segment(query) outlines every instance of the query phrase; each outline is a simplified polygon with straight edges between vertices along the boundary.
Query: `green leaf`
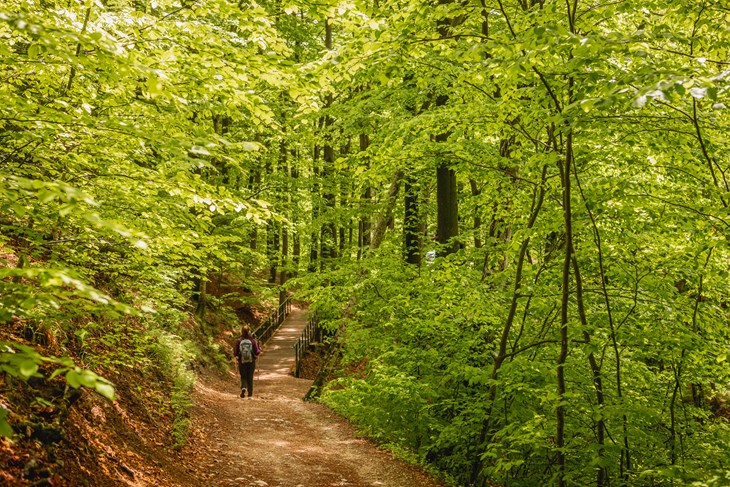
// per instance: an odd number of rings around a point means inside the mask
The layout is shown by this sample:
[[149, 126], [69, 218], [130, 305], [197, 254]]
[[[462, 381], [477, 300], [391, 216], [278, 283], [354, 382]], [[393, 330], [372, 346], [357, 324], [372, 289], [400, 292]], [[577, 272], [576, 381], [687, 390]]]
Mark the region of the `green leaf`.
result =
[[29, 359], [20, 363], [18, 369], [21, 375], [26, 379], [36, 375], [39, 367], [35, 360]]
[[78, 380], [81, 385], [90, 388], [95, 388], [96, 385], [99, 378], [96, 374], [88, 370], [81, 370], [79, 374]]
[[97, 393], [110, 400], [113, 401], [116, 399], [114, 386], [110, 383], [102, 381], [98, 381], [95, 386], [95, 389]]
[[28, 56], [30, 59], [34, 59], [38, 58], [39, 55], [41, 50], [41, 46], [38, 44], [33, 44], [31, 45], [30, 45], [27, 52]]
[[80, 374], [76, 369], [72, 370], [69, 370], [66, 374], [65, 378], [68, 385], [72, 387], [77, 389], [77, 388], [81, 387]]
[[76, 367], [73, 369], [68, 371], [66, 375], [66, 380], [69, 386], [75, 388], [84, 387], [95, 390], [97, 393], [110, 400], [115, 400], [115, 388], [110, 382], [91, 371]]
[[14, 435], [14, 431], [8, 422], [7, 419], [9, 412], [4, 406], [0, 406], [0, 436], [5, 437], [11, 437]]

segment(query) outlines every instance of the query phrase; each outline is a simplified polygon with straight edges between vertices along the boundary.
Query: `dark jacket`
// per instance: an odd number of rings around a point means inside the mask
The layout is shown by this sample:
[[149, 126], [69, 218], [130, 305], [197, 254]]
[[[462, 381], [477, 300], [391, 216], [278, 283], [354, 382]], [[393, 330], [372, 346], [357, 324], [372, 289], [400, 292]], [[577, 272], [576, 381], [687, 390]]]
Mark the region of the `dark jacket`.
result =
[[[252, 343], [253, 347], [254, 360], [261, 354], [261, 350], [256, 339], [252, 337], [250, 339]], [[234, 356], [239, 358], [240, 352], [240, 347], [239, 349], [240, 342], [245, 338], [241, 335], [236, 341], [234, 347]]]

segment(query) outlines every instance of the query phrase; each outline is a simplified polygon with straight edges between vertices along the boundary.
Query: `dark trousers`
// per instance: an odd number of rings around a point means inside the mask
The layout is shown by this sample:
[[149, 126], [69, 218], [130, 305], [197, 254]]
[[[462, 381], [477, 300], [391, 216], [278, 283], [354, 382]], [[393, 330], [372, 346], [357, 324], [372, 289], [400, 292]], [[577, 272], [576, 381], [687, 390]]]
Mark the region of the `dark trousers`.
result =
[[241, 382], [241, 389], [246, 388], [248, 393], [249, 398], [253, 393], [253, 383], [255, 367], [255, 362], [248, 363], [239, 363], [238, 365]]

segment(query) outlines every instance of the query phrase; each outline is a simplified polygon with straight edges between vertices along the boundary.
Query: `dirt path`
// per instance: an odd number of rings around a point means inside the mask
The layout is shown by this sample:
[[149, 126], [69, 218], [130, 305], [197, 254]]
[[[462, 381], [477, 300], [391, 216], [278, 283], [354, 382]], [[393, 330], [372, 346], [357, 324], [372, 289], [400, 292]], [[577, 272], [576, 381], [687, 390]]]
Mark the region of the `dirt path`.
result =
[[271, 338], [259, 360], [254, 385], [254, 400], [239, 398], [239, 378], [232, 368], [226, 378], [203, 377], [196, 387], [191, 452], [208, 468], [197, 472], [198, 477], [208, 477], [202, 484], [210, 486], [230, 486], [313, 487], [338, 486], [436, 487], [442, 485], [417, 469], [397, 460], [368, 441], [358, 437], [349, 423], [321, 404], [306, 403], [301, 400], [308, 390], [312, 381], [295, 378], [289, 374], [294, 361], [292, 347], [307, 321], [303, 312], [295, 307], [275, 337]]

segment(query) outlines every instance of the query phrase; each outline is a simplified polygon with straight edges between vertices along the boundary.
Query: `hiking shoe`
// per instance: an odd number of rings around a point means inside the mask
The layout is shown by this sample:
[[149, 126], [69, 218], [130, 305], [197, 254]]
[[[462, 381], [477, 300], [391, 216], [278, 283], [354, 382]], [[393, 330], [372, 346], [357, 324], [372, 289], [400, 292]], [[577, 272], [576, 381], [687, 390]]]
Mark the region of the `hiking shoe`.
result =
[[242, 388], [241, 390], [240, 397], [243, 398], [246, 396], [247, 389], [246, 388]]
[[251, 395], [249, 395], [248, 398], [248, 400], [253, 400], [253, 396]]

